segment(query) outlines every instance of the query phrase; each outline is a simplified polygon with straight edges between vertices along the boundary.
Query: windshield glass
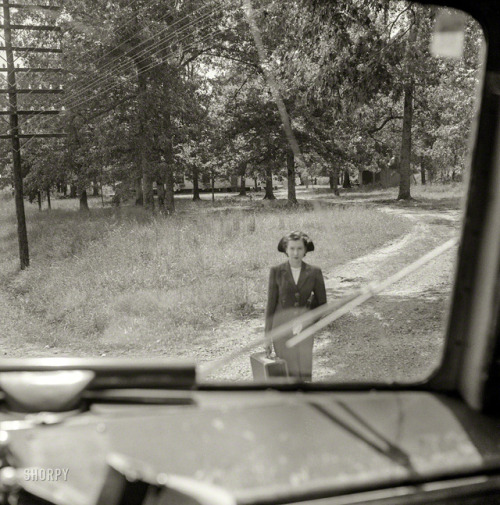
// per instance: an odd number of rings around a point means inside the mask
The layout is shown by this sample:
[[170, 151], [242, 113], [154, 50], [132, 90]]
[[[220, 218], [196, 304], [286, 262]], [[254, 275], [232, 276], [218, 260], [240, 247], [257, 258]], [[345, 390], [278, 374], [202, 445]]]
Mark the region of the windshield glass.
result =
[[427, 377], [440, 362], [467, 182], [470, 141], [482, 60], [483, 35], [477, 22], [457, 11], [396, 1], [217, 0], [70, 1], [41, 8], [4, 1], [1, 31], [0, 222], [0, 331], [3, 357], [65, 356], [187, 358], [199, 364], [200, 380], [284, 380], [343, 382], [414, 381]]

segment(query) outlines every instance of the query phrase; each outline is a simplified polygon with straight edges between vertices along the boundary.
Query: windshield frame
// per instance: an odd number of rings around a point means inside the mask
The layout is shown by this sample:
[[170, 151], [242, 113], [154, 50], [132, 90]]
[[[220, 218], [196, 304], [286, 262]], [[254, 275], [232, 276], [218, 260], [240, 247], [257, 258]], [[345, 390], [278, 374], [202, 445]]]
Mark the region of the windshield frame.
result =
[[[471, 168], [472, 174], [468, 192], [459, 252], [459, 264], [456, 271], [445, 339], [445, 350], [440, 363], [427, 379], [412, 384], [393, 381], [381, 382], [368, 382], [354, 381], [350, 382], [306, 383], [298, 382], [278, 383], [231, 383], [215, 381], [196, 383], [194, 362], [187, 360], [121, 358], [54, 358], [4, 359], [0, 360], [0, 372], [19, 371], [90, 370], [96, 372], [96, 378], [88, 388], [106, 388], [111, 386], [110, 376], [120, 378], [116, 387], [132, 388], [134, 376], [140, 388], [175, 387], [209, 390], [262, 390], [271, 388], [286, 391], [302, 390], [306, 391], [359, 390], [417, 390], [452, 391], [457, 390], [462, 361], [467, 352], [467, 342], [472, 344], [474, 337], [467, 333], [469, 322], [468, 298], [463, 297], [467, 288], [464, 280], [475, 274], [480, 266], [471, 260], [476, 256], [478, 248], [471, 245], [477, 231], [481, 229], [488, 202], [477, 196], [483, 194], [488, 187], [488, 178], [478, 181], [475, 174], [486, 160], [490, 165], [490, 178], [495, 168], [492, 162], [495, 153], [491, 142], [483, 142], [481, 150], [475, 136]], [[500, 71], [500, 51], [494, 50], [500, 46], [500, 42], [491, 25], [496, 18], [487, 14], [496, 8], [495, 3], [484, 0], [431, 1], [421, 0], [417, 2], [412, 3], [427, 5], [440, 5], [460, 9], [474, 17], [480, 24], [491, 49], [486, 51], [485, 67], [487, 73]], [[497, 123], [486, 111], [488, 105], [486, 79], [482, 85], [479, 132], [495, 131]], [[148, 379], [138, 380], [139, 374]]]

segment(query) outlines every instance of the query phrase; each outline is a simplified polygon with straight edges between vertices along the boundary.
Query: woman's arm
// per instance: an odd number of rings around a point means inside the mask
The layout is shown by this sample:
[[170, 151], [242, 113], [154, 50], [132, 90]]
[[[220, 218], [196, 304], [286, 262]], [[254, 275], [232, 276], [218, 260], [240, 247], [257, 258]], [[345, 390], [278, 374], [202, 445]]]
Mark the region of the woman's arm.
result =
[[322, 305], [327, 303], [326, 295], [326, 291], [325, 284], [322, 272], [318, 267], [316, 275], [314, 288], [314, 292], [317, 302], [317, 306]]
[[276, 270], [273, 266], [270, 271], [268, 287], [268, 291], [267, 304], [265, 314], [265, 333], [270, 332], [272, 328], [273, 318], [276, 308], [278, 301], [278, 288], [276, 280]]

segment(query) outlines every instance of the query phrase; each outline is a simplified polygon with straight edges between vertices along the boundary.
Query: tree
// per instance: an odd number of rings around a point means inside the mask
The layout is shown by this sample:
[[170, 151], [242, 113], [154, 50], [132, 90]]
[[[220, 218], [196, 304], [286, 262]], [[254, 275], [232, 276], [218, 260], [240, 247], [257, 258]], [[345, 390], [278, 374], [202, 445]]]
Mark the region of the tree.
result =
[[[64, 76], [36, 75], [34, 83], [66, 87], [65, 102], [70, 112], [52, 124], [71, 133], [53, 152], [34, 141], [26, 142], [34, 183], [49, 177], [52, 185], [71, 184], [85, 203], [86, 192], [98, 182], [113, 185], [124, 198], [135, 193], [136, 201], [152, 209], [155, 204], [152, 192], [154, 181], [158, 189], [158, 209], [174, 212], [174, 175], [190, 176], [196, 189], [197, 179], [238, 176], [239, 186], [250, 175], [266, 181], [265, 198], [273, 198], [273, 176], [287, 176], [290, 202], [295, 202], [295, 173], [302, 179], [320, 174], [328, 176], [336, 192], [340, 173], [344, 187], [365, 170], [376, 172], [387, 169], [393, 159], [403, 166], [402, 185], [418, 164], [422, 174], [444, 179], [460, 177], [467, 151], [465, 142], [472, 114], [472, 90], [476, 81], [478, 38], [474, 23], [468, 26], [466, 52], [460, 63], [430, 58], [427, 48], [432, 15], [419, 20], [406, 3], [365, 0], [326, 2], [252, 0], [264, 50], [260, 56], [241, 7], [230, 5], [208, 6], [197, 0], [182, 2], [175, 10], [163, 0], [143, 1], [130, 5], [121, 0], [106, 3], [68, 0], [61, 23], [64, 30]], [[276, 99], [276, 89], [290, 119], [287, 133]], [[27, 97], [26, 106], [38, 106], [36, 94]], [[270, 84], [268, 68], [273, 69], [275, 90]]]

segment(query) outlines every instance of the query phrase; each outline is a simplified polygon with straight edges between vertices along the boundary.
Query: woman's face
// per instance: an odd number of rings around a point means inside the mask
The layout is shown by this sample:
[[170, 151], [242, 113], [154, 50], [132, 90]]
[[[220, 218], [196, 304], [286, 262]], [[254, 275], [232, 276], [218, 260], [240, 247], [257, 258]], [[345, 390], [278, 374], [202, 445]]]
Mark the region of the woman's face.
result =
[[299, 267], [306, 253], [306, 249], [303, 240], [290, 240], [287, 245], [286, 252], [289, 258], [289, 261], [292, 267]]

